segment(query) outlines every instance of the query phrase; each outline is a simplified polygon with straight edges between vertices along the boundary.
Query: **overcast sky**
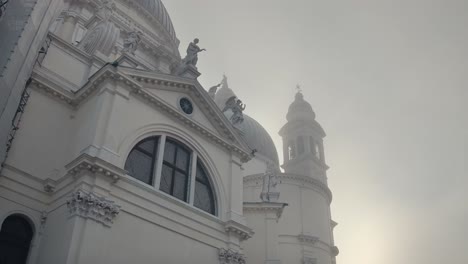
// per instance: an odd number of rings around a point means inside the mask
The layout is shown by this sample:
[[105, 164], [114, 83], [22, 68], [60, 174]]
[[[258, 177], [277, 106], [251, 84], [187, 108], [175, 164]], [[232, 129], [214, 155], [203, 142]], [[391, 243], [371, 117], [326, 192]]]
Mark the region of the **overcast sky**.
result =
[[345, 0], [327, 1], [303, 0], [164, 0], [165, 4], [172, 18], [178, 37], [181, 41], [180, 49], [183, 57], [188, 43], [197, 36], [200, 40], [200, 46], [209, 50], [199, 55], [200, 82], [207, 88], [221, 81], [223, 73], [227, 74], [230, 86], [247, 105], [246, 112], [265, 126], [281, 152], [281, 139], [277, 133], [284, 123], [288, 106], [293, 100], [296, 84], [300, 82], [306, 99], [312, 104], [318, 120], [326, 131], [325, 149], [329, 171], [329, 185], [333, 192], [332, 216], [339, 224], [335, 230], [335, 241], [340, 250], [337, 264], [393, 264], [397, 263], [426, 264], [468, 264], [468, 0]]

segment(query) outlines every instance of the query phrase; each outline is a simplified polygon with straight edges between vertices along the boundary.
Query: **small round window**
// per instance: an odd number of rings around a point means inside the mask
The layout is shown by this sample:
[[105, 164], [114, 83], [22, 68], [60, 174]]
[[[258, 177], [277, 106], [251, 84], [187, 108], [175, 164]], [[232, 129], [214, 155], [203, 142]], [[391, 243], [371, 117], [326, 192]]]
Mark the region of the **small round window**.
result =
[[193, 113], [193, 106], [192, 102], [188, 99], [184, 97], [180, 99], [179, 104], [183, 112], [190, 115], [191, 114]]

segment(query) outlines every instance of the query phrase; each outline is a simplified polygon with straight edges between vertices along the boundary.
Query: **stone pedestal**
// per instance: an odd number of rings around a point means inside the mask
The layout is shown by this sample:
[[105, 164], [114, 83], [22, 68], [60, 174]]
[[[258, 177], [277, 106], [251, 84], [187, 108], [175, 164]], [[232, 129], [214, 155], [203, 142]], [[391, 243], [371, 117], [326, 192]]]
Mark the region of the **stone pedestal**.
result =
[[197, 79], [201, 74], [195, 66], [188, 64], [190, 65], [181, 65], [177, 70], [176, 74], [182, 77]]

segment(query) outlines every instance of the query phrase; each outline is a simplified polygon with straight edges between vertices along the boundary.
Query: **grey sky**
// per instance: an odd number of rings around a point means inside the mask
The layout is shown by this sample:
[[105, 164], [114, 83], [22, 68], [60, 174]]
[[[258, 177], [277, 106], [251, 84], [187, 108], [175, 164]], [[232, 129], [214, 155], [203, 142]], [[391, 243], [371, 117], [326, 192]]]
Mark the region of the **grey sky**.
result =
[[327, 133], [325, 148], [329, 171], [329, 184], [334, 194], [331, 213], [339, 224], [335, 230], [335, 239], [340, 251], [337, 261], [343, 264], [382, 264], [409, 263], [413, 264], [468, 263], [468, 191], [468, 41], [468, 1], [442, 0], [435, 1], [395, 0], [348, 0], [326, 1], [304, 0], [164, 0], [165, 4], [171, 16], [178, 36], [181, 41], [180, 50], [184, 55], [186, 46], [194, 37], [200, 38], [200, 46], [209, 50], [199, 55], [200, 82], [207, 88], [221, 80], [223, 72], [228, 75], [230, 86], [247, 105], [247, 113], [263, 124], [273, 137], [280, 152], [281, 140], [277, 133], [284, 123], [287, 108], [293, 99], [295, 83], [301, 83], [306, 98], [312, 105], [319, 121]]

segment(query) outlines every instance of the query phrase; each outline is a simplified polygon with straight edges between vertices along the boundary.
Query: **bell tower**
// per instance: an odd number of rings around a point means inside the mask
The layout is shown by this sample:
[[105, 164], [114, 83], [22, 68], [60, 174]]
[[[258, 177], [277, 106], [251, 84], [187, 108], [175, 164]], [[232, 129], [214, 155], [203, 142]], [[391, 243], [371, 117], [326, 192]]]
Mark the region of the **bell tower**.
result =
[[295, 100], [289, 107], [287, 115], [287, 123], [281, 129], [279, 133], [283, 140], [283, 150], [284, 162], [282, 166], [286, 173], [308, 176], [316, 179], [326, 184], [327, 179], [326, 174], [328, 167], [325, 162], [325, 158], [323, 144], [323, 140], [325, 133], [321, 126], [315, 119], [315, 114], [310, 104], [305, 101], [301, 90], [298, 85], [298, 91], [295, 96]]

